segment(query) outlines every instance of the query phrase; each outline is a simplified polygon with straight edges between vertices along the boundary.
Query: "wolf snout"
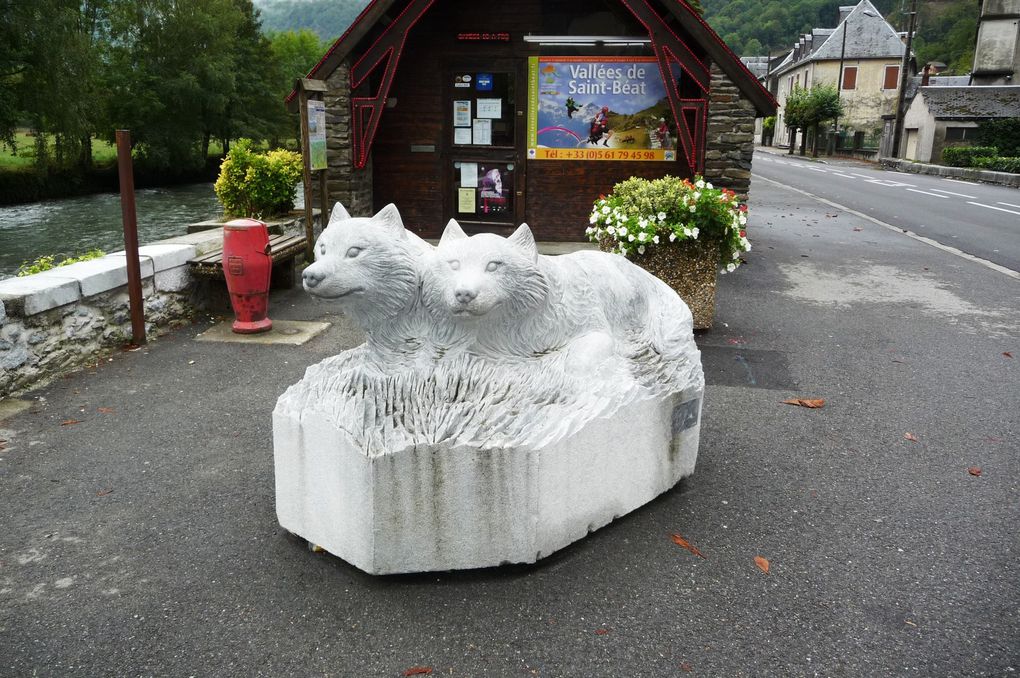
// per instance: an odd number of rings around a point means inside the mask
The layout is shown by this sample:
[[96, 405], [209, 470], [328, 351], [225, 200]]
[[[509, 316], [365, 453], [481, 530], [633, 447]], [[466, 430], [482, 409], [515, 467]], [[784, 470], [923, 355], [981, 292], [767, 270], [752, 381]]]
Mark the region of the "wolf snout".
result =
[[454, 297], [458, 304], [467, 305], [477, 297], [477, 293], [476, 291], [463, 288], [460, 288], [454, 291]]
[[306, 288], [314, 288], [320, 284], [324, 279], [325, 275], [309, 267], [304, 270], [302, 274], [303, 282]]

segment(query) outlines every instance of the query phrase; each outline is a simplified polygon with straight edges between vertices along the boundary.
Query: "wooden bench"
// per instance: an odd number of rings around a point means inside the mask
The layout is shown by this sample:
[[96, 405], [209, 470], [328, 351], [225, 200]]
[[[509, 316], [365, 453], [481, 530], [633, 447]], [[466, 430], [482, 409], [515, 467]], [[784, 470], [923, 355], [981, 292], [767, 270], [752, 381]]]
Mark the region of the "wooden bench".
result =
[[[294, 265], [296, 257], [304, 253], [306, 244], [306, 237], [302, 235], [273, 235], [269, 236], [270, 255], [273, 264], [271, 282], [271, 288], [277, 289], [294, 287]], [[223, 252], [222, 248], [201, 256], [189, 259], [188, 263], [193, 273], [197, 275], [212, 278], [224, 279], [223, 266]]]

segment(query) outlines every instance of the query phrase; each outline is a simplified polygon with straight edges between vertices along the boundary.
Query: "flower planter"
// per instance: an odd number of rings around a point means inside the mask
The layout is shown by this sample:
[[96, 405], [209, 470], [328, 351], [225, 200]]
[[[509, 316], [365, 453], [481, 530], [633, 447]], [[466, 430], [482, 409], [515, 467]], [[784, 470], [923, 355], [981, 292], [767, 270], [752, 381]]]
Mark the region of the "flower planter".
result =
[[[669, 285], [688, 305], [693, 315], [694, 329], [710, 329], [713, 324], [718, 261], [720, 256], [720, 243], [716, 240], [690, 240], [649, 247], [644, 254], [629, 255], [628, 258]], [[613, 250], [612, 242], [603, 239], [599, 244], [600, 249], [608, 252]]]

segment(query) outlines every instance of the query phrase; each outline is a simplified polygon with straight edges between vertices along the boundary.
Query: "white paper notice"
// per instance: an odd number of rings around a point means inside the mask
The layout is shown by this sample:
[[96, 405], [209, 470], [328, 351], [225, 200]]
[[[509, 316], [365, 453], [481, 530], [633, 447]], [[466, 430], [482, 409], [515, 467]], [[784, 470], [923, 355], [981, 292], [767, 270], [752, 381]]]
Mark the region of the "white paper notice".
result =
[[471, 127], [471, 100], [454, 100], [454, 127]]
[[502, 118], [501, 105], [501, 99], [477, 99], [477, 118], [498, 119]]
[[472, 130], [473, 138], [473, 144], [478, 145], [491, 145], [491, 119], [480, 119], [476, 118], [473, 122]]
[[478, 164], [476, 163], [460, 162], [460, 184], [462, 188], [476, 188], [478, 185]]
[[472, 142], [472, 131], [470, 127], [464, 127], [460, 128], [454, 128], [454, 144], [461, 145], [470, 145]]

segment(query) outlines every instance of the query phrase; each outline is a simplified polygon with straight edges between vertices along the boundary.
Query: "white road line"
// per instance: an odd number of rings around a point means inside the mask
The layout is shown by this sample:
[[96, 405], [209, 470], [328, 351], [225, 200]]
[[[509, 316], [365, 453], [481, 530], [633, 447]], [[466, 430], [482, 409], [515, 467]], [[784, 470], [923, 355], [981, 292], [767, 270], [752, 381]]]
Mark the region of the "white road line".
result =
[[1014, 207], [1020, 209], [1020, 205], [1017, 205], [1009, 203], [1003, 202], [998, 202], [997, 200], [997, 204], [1001, 205], [1005, 205], [1010, 207]]
[[1020, 211], [1011, 210], [990, 205], [986, 205], [981, 203], [971, 201], [967, 201], [967, 203], [973, 205], [1004, 212], [1020, 215]]
[[973, 199], [977, 199], [976, 196], [972, 196], [964, 194], [957, 193], [949, 191], [945, 191], [940, 189], [934, 189], [933, 187], [932, 191], [939, 193], [943, 193], [951, 195]]
[[836, 172], [831, 172], [836, 176], [846, 178], [851, 180], [855, 180], [855, 177], [849, 175]]
[[872, 183], [886, 187], [912, 187], [916, 185], [906, 183], [888, 180], [874, 179], [867, 179], [868, 183]]
[[963, 184], [973, 186], [974, 182], [959, 180], [949, 178], [945, 178], [942, 180], [950, 182]]
[[828, 171], [823, 169], [811, 167], [804, 168], [813, 171], [825, 173], [828, 173]]
[[847, 212], [887, 229], [906, 236], [940, 250], [986, 267], [1014, 279], [1020, 280], [1020, 273], [1008, 268], [987, 260], [964, 252], [954, 247], [948, 246], [931, 239], [892, 225], [841, 204], [825, 199], [806, 191], [782, 183], [754, 173], [754, 177], [809, 197], [817, 201]]
[[849, 173], [854, 176], [865, 179], [869, 180], [873, 179], [873, 177], [868, 175], [863, 175], [855, 173]]
[[910, 188], [908, 188], [905, 190], [913, 192], [941, 198], [948, 199], [948, 196], [921, 190]]

